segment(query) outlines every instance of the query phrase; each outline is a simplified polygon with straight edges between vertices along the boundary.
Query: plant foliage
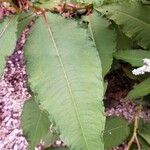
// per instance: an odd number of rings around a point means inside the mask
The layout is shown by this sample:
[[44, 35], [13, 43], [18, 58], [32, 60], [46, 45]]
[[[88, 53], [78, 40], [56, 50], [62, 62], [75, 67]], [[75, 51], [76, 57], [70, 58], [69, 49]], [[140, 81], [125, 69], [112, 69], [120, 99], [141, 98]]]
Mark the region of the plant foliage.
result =
[[36, 102], [35, 102], [34, 98], [26, 102], [26, 104], [24, 106], [24, 110], [22, 116], [22, 127], [24, 131], [26, 136], [28, 137], [29, 147], [30, 150], [34, 149], [35, 147], [46, 134], [48, 133], [50, 125], [50, 122], [48, 118], [48, 114], [45, 111], [41, 110], [40, 109]]
[[113, 21], [118, 25], [121, 26], [122, 31], [129, 37], [131, 38], [144, 48], [150, 48], [150, 19], [147, 18], [150, 18], [149, 7], [147, 7], [138, 3], [132, 3], [134, 4], [129, 3], [125, 3], [119, 4], [117, 3], [115, 4], [103, 6], [102, 8], [97, 9], [98, 11], [107, 16], [107, 18]]
[[[108, 117], [105, 123], [106, 118], [104, 110], [103, 100], [107, 89], [107, 76], [112, 73], [118, 68], [125, 70], [123, 67], [128, 64], [125, 71], [131, 74], [132, 70], [136, 67], [143, 65], [143, 58], [150, 59], [150, 8], [148, 3], [144, 1], [128, 0], [125, 1], [121, 0], [73, 0], [69, 1], [37, 0], [33, 2], [26, 0], [10, 1], [10, 7], [5, 9], [10, 12], [13, 10], [13, 15], [5, 17], [0, 21], [0, 76], [5, 66], [5, 60], [12, 53], [15, 48], [17, 38], [21, 36], [22, 31], [27, 27], [32, 26], [26, 42], [24, 46], [24, 54], [28, 79], [28, 86], [30, 90], [32, 98], [24, 104], [22, 115], [22, 127], [25, 135], [29, 143], [29, 150], [34, 150], [39, 143], [43, 141], [45, 150], [58, 149], [50, 145], [58, 138], [61, 138], [68, 146], [60, 149], [77, 150], [100, 150], [109, 149], [120, 144], [128, 139], [129, 134], [137, 135], [142, 148], [147, 148], [150, 143], [149, 132], [149, 124], [138, 124], [137, 113], [135, 118], [134, 131], [130, 130], [128, 122], [122, 118], [116, 117]], [[149, 87], [150, 79], [148, 73], [143, 76], [137, 77], [133, 77], [135, 85], [126, 98], [133, 100], [137, 99], [146, 100], [149, 106], [150, 85]]]

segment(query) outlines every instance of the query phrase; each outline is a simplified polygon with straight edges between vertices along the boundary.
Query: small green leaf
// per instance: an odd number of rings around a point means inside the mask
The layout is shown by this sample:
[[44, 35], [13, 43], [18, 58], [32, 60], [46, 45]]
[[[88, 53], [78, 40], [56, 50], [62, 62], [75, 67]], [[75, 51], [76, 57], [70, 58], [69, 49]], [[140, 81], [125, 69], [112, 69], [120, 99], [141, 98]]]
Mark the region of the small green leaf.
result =
[[0, 22], [0, 75], [2, 74], [2, 70], [4, 69], [6, 61], [6, 57], [10, 55], [13, 51], [15, 49], [17, 38], [16, 34], [17, 30], [17, 22], [18, 24], [17, 18], [19, 17], [15, 16], [11, 16], [6, 18], [5, 18], [3, 22]]
[[[26, 102], [23, 108], [22, 119], [22, 126], [25, 136], [26, 136], [29, 143], [29, 150], [34, 150], [35, 146], [39, 143], [42, 138], [47, 135], [50, 126], [50, 122], [48, 118], [48, 114], [39, 108], [38, 104], [35, 102], [33, 98], [32, 99]], [[49, 142], [51, 142], [50, 140]]]
[[105, 149], [107, 149], [117, 146], [122, 143], [122, 142], [126, 140], [130, 133], [130, 128], [128, 123], [127, 120], [123, 119], [124, 118], [114, 117], [108, 117], [106, 120], [106, 124], [104, 134], [104, 143]]
[[89, 30], [91, 34], [91, 37], [94, 43], [95, 43], [95, 47], [96, 47], [99, 53], [100, 59], [101, 59], [102, 67], [103, 77], [108, 73], [111, 67], [113, 59], [112, 53], [115, 52], [116, 48], [116, 35], [114, 30], [109, 27], [110, 26], [110, 22], [96, 12], [93, 12], [95, 13], [90, 16], [89, 16], [87, 20], [89, 21]]
[[25, 29], [26, 26], [27, 28], [27, 24], [28, 26], [32, 19], [33, 21], [34, 18], [34, 14], [31, 12], [23, 12], [19, 14], [18, 17], [18, 23], [17, 36], [19, 37], [24, 29]]
[[140, 125], [139, 130], [139, 132], [138, 132], [140, 136], [144, 139], [146, 140], [144, 141], [148, 141], [146, 142], [150, 144], [150, 122], [148, 123], [144, 123], [144, 122]]
[[113, 54], [114, 58], [125, 61], [129, 63], [133, 66], [142, 66], [143, 64], [143, 59], [146, 58], [150, 58], [150, 51], [138, 50], [120, 50], [118, 51]]
[[142, 100], [142, 97], [147, 95], [150, 94], [150, 78], [148, 78], [146, 79], [140, 83], [134, 86], [134, 88], [128, 93], [127, 98], [128, 99], [132, 99], [141, 98]]
[[[95, 6], [99, 6], [103, 4], [104, 0], [71, 0], [71, 2], [75, 2], [85, 4], [94, 4]], [[69, 2], [70, 2], [70, 0], [66, 0]]]

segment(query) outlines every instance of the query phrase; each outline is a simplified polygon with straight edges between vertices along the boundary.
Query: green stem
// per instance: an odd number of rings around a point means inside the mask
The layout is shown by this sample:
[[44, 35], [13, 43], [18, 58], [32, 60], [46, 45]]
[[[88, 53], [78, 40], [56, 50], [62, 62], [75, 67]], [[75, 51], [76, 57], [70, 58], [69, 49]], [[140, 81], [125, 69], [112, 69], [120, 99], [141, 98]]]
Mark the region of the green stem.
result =
[[139, 150], [141, 150], [141, 147], [138, 139], [137, 134], [139, 123], [139, 118], [140, 120], [139, 115], [140, 114], [142, 107], [142, 105], [139, 105], [137, 108], [137, 110], [135, 114], [134, 121], [134, 128], [132, 136], [128, 143], [128, 144], [125, 150], [130, 150], [131, 145], [135, 142], [136, 142], [138, 149]]

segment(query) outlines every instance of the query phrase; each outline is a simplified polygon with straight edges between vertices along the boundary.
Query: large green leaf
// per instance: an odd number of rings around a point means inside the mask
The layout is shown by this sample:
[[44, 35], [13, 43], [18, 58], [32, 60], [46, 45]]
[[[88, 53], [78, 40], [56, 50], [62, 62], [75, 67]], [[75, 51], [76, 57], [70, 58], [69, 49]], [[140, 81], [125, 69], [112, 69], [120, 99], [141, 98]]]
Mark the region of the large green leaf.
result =
[[26, 136], [29, 143], [29, 150], [34, 150], [35, 146], [38, 144], [39, 144], [40, 140], [48, 134], [48, 131], [50, 126], [49, 117], [48, 119], [48, 114], [42, 110], [41, 110], [37, 104], [34, 99], [30, 99], [32, 100], [27, 101], [24, 106], [22, 116], [22, 126], [24, 133]]
[[111, 67], [111, 66], [113, 59], [112, 53], [115, 52], [116, 46], [116, 36], [114, 30], [113, 30], [109, 28], [110, 22], [96, 12], [93, 12], [95, 13], [88, 17], [89, 25], [89, 30], [91, 34], [91, 37], [94, 43], [95, 43], [95, 47], [96, 47], [99, 53], [100, 59], [101, 59], [102, 67], [103, 77], [107, 74]]
[[47, 23], [42, 16], [38, 19], [32, 30], [28, 40], [25, 46], [25, 56], [27, 64], [27, 70], [29, 77], [29, 81], [31, 88], [31, 90], [37, 94], [37, 98], [42, 108], [48, 111], [50, 115], [50, 118], [53, 117], [60, 132], [62, 139], [70, 146], [72, 150], [95, 150], [99, 149], [103, 150], [103, 132], [105, 123], [104, 108], [102, 101], [103, 97], [103, 83], [101, 65], [97, 50], [95, 49], [94, 44], [89, 38], [89, 35], [87, 29], [81, 27], [73, 20], [67, 20], [59, 16], [48, 13], [46, 15], [47, 19]]
[[146, 79], [139, 84], [135, 85], [133, 89], [133, 90], [130, 91], [127, 96], [128, 99], [132, 99], [141, 98], [146, 95], [150, 94], [150, 78], [148, 78]]
[[124, 118], [114, 117], [109, 117], [106, 119], [106, 123], [104, 135], [104, 139], [105, 149], [109, 149], [113, 147], [117, 146], [123, 142], [123, 140], [124, 142], [129, 135], [130, 133], [130, 128], [127, 120], [123, 119]]
[[133, 66], [142, 66], [143, 64], [143, 59], [146, 58], [150, 58], [150, 51], [138, 50], [120, 50], [116, 52], [112, 55], [117, 59], [119, 59], [125, 61], [129, 63]]
[[16, 37], [17, 27], [17, 16], [11, 16], [6, 18], [5, 18], [3, 22], [0, 22], [0, 75], [2, 74], [2, 70], [4, 69], [6, 58], [8, 56], [12, 53], [15, 48], [16, 44], [17, 36]]
[[134, 41], [138, 42], [138, 44], [145, 48], [150, 48], [150, 12], [150, 8], [143, 5], [141, 5], [137, 3], [132, 4], [124, 3], [122, 4], [117, 4], [107, 5], [103, 7], [96, 9], [103, 14], [105, 14], [107, 18], [114, 21], [116, 24], [121, 26], [123, 31], [128, 37], [133, 38]]

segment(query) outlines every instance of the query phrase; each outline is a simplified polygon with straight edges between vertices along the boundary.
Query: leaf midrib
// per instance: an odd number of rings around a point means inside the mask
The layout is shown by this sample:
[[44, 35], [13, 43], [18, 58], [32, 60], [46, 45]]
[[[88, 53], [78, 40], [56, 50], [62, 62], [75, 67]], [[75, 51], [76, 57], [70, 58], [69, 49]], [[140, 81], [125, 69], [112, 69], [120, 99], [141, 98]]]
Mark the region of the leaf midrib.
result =
[[50, 26], [47, 21], [46, 19], [48, 18], [44, 18], [44, 21], [47, 27], [50, 37], [51, 38], [55, 49], [58, 56], [59, 62], [61, 66], [63, 74], [64, 74], [65, 80], [67, 84], [67, 86], [69, 93], [70, 96], [74, 107], [73, 106], [77, 119], [78, 123], [80, 127], [83, 138], [84, 138], [85, 144], [87, 148], [87, 150], [89, 150], [89, 148], [87, 140], [84, 134], [82, 125], [81, 124], [79, 114], [77, 108], [77, 104], [75, 102], [75, 98], [74, 98], [72, 90], [69, 82], [67, 73], [66, 73], [64, 65], [61, 57], [60, 54], [59, 50], [56, 43], [52, 32]]

